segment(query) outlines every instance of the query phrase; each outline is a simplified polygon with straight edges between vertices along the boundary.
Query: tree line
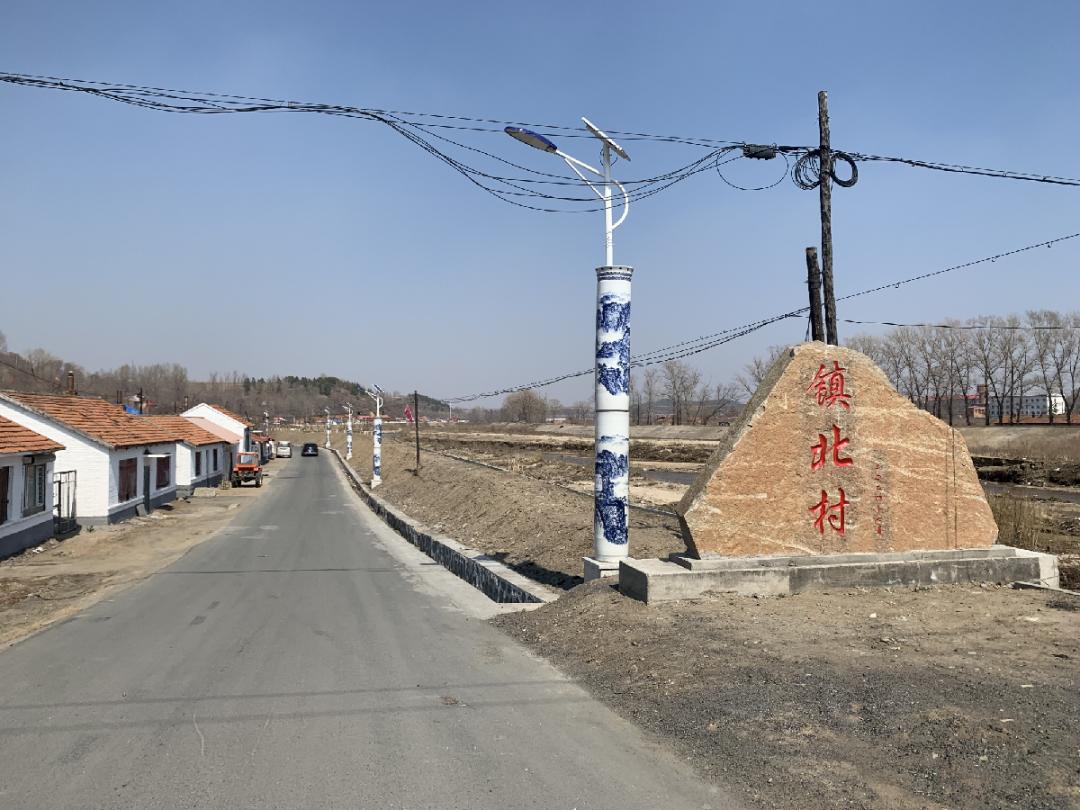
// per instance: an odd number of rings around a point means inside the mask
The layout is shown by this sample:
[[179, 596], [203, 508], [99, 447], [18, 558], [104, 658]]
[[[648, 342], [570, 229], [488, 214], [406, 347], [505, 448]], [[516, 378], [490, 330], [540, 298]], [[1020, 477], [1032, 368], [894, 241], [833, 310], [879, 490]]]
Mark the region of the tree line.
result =
[[880, 336], [855, 335], [845, 343], [871, 357], [899, 391], [918, 406], [951, 423], [973, 424], [974, 419], [968, 401], [983, 405], [982, 422], [990, 425], [992, 403], [998, 424], [1021, 421], [1023, 396], [1061, 396], [1065, 412], [1057, 416], [1051, 407], [1047, 421], [1073, 422], [1080, 394], [1080, 312], [1036, 311], [1001, 317], [978, 317], [963, 321], [947, 321], [939, 326], [900, 326]]
[[[114, 369], [93, 371], [58, 357], [43, 349], [33, 349], [22, 354], [8, 350], [6, 338], [0, 332], [0, 390], [15, 390], [39, 393], [63, 393], [67, 388], [68, 373], [73, 372], [78, 393], [102, 398], [137, 408], [142, 394], [144, 411], [151, 413], [178, 413], [199, 402], [219, 404], [261, 425], [263, 412], [286, 420], [303, 422], [325, 418], [324, 408], [329, 408], [335, 416], [343, 413], [345, 404], [352, 405], [360, 415], [374, 410], [374, 404], [361, 384], [330, 375], [253, 377], [236, 372], [211, 374], [203, 381], [191, 380], [185, 366], [174, 363], [162, 363], [145, 365], [125, 364]], [[407, 403], [412, 407], [412, 393], [393, 392], [384, 395], [384, 414], [400, 418]], [[421, 413], [430, 418], [448, 415], [445, 404], [421, 394], [419, 400]]]
[[[740, 399], [743, 386], [737, 382], [715, 384], [705, 379], [699, 370], [681, 361], [673, 360], [663, 364], [633, 371], [630, 378], [630, 416], [632, 424], [643, 425], [662, 423], [680, 425], [707, 425], [730, 420], [743, 407]], [[478, 423], [503, 422], [539, 423], [549, 418], [580, 424], [592, 423], [593, 417], [593, 401], [582, 400], [567, 405], [536, 390], [528, 389], [508, 394], [498, 408], [478, 407], [458, 412], [462, 417]]]

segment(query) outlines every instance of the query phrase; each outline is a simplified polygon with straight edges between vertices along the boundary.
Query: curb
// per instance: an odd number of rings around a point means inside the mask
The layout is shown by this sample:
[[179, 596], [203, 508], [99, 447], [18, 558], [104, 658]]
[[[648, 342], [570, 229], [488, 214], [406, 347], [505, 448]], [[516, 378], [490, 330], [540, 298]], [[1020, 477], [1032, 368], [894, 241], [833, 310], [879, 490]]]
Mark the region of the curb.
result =
[[554, 601], [560, 594], [523, 576], [479, 550], [465, 546], [450, 538], [429, 533], [426, 528], [392, 507], [385, 501], [375, 496], [371, 490], [346, 463], [336, 448], [330, 448], [344, 470], [354, 488], [367, 506], [391, 528], [411, 544], [497, 603], [543, 604]]

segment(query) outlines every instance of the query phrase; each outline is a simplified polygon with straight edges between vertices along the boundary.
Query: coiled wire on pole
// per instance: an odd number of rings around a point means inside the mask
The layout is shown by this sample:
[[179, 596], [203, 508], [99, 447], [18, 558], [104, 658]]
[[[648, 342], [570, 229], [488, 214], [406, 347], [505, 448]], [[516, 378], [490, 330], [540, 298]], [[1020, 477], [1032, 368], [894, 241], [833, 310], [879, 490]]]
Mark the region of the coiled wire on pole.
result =
[[[792, 170], [792, 179], [797, 186], [804, 190], [809, 190], [819, 187], [821, 180], [820, 149], [815, 149], [806, 152], [798, 158]], [[858, 170], [856, 162], [849, 154], [841, 151], [831, 151], [832, 165], [829, 172], [830, 179], [837, 185], [844, 188], [850, 188], [858, 182]], [[845, 178], [838, 177], [835, 171], [835, 164], [837, 160], [844, 162], [850, 167], [851, 172], [849, 177]]]

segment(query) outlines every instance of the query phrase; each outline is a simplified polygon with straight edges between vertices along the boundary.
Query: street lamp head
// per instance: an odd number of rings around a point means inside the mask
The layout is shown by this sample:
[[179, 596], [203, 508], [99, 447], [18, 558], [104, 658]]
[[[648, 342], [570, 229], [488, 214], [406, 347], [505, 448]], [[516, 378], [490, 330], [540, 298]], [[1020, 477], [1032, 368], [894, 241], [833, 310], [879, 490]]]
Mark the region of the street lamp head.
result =
[[556, 146], [551, 140], [544, 136], [530, 130], [517, 127], [507, 126], [504, 130], [507, 134], [519, 141], [539, 150], [550, 153], [555, 153], [558, 151]]

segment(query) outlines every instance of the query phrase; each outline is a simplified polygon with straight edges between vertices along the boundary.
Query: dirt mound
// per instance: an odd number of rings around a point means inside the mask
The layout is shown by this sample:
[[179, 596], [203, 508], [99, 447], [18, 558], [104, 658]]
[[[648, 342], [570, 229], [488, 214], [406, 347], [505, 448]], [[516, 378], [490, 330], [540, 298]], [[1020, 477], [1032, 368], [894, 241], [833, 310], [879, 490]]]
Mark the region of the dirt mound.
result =
[[555, 662], [623, 715], [671, 743], [706, 776], [743, 789], [749, 800], [763, 807], [832, 810], [836, 807], [957, 810], [1014, 807], [1042, 810], [1076, 807], [1080, 792], [1075, 732], [1080, 722], [1080, 617], [1073, 598], [994, 588], [937, 588], [923, 591], [810, 594], [772, 600], [731, 597], [650, 607], [624, 597], [599, 581], [575, 589], [556, 602], [532, 612], [509, 614], [494, 620], [503, 629]]

